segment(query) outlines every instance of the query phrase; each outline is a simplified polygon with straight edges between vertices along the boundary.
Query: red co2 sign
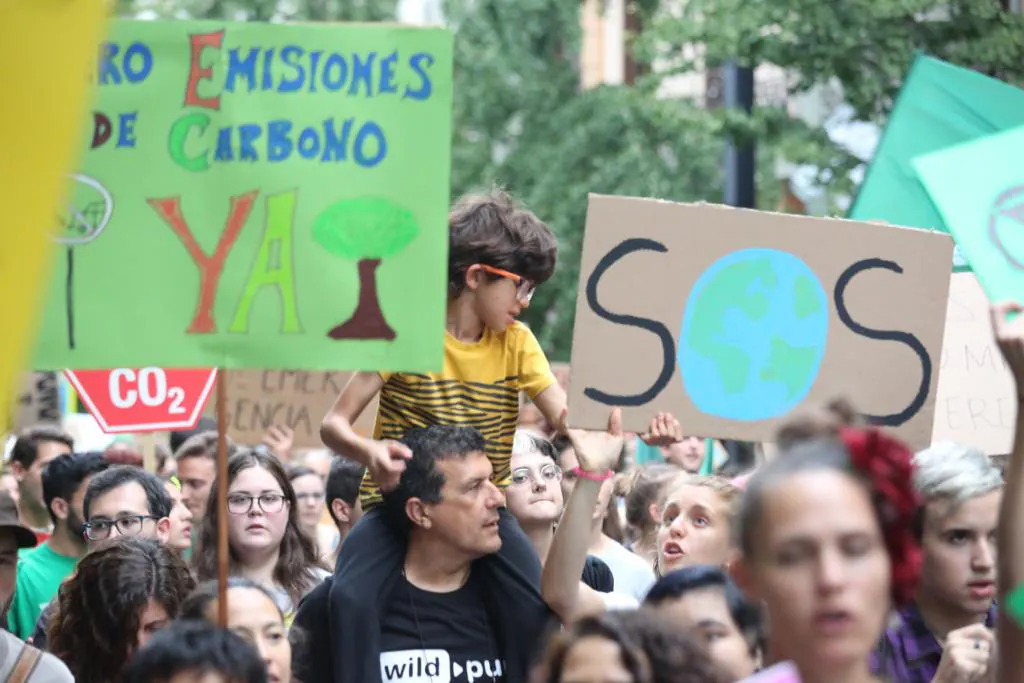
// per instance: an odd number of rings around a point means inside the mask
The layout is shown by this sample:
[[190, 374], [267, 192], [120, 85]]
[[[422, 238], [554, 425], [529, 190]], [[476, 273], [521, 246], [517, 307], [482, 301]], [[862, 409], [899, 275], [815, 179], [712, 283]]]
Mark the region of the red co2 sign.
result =
[[150, 367], [141, 369], [123, 368], [104, 370], [66, 370], [65, 374], [78, 393], [82, 401], [105, 433], [134, 433], [170, 430], [187, 430], [195, 426], [212, 391], [217, 371], [208, 369], [165, 369]]

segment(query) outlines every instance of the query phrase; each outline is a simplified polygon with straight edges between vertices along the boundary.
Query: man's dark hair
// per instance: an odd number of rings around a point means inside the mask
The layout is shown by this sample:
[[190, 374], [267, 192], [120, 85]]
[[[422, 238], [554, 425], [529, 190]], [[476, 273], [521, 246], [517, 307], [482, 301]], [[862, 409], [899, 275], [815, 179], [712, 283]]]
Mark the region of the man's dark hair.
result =
[[121, 683], [167, 683], [180, 673], [218, 674], [228, 683], [268, 683], [266, 667], [255, 647], [233, 632], [199, 620], [183, 620], [175, 622], [153, 635], [149, 642], [135, 653], [122, 674]]
[[42, 486], [44, 501], [52, 521], [56, 523], [57, 519], [52, 510], [52, 503], [54, 499], [59, 498], [69, 502], [81, 486], [85, 479], [95, 474], [102, 472], [110, 467], [109, 463], [104, 459], [103, 454], [97, 451], [93, 452], [65, 454], [58, 457], [48, 463], [42, 472]]
[[40, 444], [49, 442], [63, 444], [73, 451], [74, 441], [70, 434], [56, 426], [48, 425], [38, 425], [24, 430], [18, 437], [13, 445], [10, 457], [10, 462], [16, 462], [27, 469], [34, 463], [38, 456], [38, 449]]
[[137, 467], [128, 465], [122, 465], [109, 468], [93, 477], [90, 481], [85, 494], [83, 506], [84, 519], [87, 523], [91, 518], [90, 509], [94, 500], [112, 490], [131, 483], [137, 483], [145, 492], [149, 514], [158, 518], [168, 517], [173, 506], [173, 502], [162, 481], [155, 475]]
[[169, 437], [169, 446], [172, 453], [176, 453], [181, 446], [192, 437], [201, 434], [208, 432], [217, 432], [217, 424], [215, 420], [206, 416], [202, 416], [199, 420], [194, 428], [187, 430], [170, 432]]
[[331, 464], [330, 471], [325, 486], [325, 498], [328, 511], [335, 523], [339, 523], [331, 506], [332, 502], [336, 499], [340, 499], [350, 506], [355, 506], [358, 497], [360, 485], [365, 473], [365, 467], [358, 463], [338, 455]]
[[[179, 445], [174, 451], [174, 457], [177, 462], [190, 457], [205, 457], [216, 460], [218, 447], [218, 433], [214, 431], [206, 431], [192, 436]], [[229, 438], [227, 444], [229, 458], [237, 452], [238, 448]]]
[[[523, 277], [538, 285], [548, 280], [554, 272], [557, 259], [557, 241], [550, 229], [534, 214], [521, 206], [507, 193], [497, 188], [487, 193], [467, 195], [459, 199], [449, 211], [449, 297], [459, 296], [465, 288], [465, 275], [469, 267], [476, 264], [488, 265]], [[487, 274], [492, 279], [498, 279], [499, 275]]]
[[412, 525], [405, 512], [405, 504], [412, 498], [418, 498], [427, 503], [437, 503], [441, 501], [441, 494], [445, 481], [444, 474], [435, 466], [438, 461], [464, 457], [472, 452], [485, 452], [485, 443], [481, 434], [473, 427], [432, 425], [428, 427], [408, 430], [401, 441], [412, 451], [412, 457], [408, 460], [397, 487], [389, 492], [383, 493], [382, 511], [395, 529], [407, 529]]
[[762, 613], [759, 605], [746, 597], [729, 576], [719, 566], [703, 565], [692, 565], [671, 572], [660, 578], [649, 590], [643, 601], [643, 607], [653, 607], [677, 599], [688, 593], [709, 588], [715, 588], [721, 590], [736, 627], [744, 637], [752, 653], [764, 652], [764, 627]]

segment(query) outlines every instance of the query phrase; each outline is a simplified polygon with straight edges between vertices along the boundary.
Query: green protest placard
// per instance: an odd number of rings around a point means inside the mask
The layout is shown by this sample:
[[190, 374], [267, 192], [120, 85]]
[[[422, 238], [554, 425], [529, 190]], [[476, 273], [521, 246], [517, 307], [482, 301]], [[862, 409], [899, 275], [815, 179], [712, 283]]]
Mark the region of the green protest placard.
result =
[[381, 25], [270, 25], [254, 23], [115, 21], [94, 73], [95, 95], [83, 142], [86, 152], [67, 205], [57, 216], [61, 254], [54, 270], [34, 365], [36, 369], [135, 367], [144, 366], [428, 371], [441, 369], [446, 282], [452, 91], [452, 36], [447, 30]]
[[[915, 157], [941, 150], [1024, 124], [1024, 90], [974, 71], [920, 54], [912, 65], [887, 123], [884, 133], [848, 216], [854, 220], [887, 222], [894, 225], [950, 231], [915, 174], [913, 164]], [[958, 248], [953, 259], [957, 270], [962, 270], [968, 267]]]
[[1024, 173], [1018, 160], [1024, 152], [1024, 126], [1009, 131], [915, 158], [914, 166], [932, 201], [938, 209], [958, 245], [965, 254], [990, 300], [995, 301], [1019, 298], [1024, 285]]

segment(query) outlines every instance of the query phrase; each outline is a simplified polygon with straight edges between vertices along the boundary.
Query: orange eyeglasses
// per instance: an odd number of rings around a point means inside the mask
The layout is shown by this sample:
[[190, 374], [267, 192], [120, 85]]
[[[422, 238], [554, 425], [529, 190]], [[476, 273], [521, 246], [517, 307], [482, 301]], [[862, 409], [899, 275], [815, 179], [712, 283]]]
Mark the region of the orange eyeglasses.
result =
[[531, 301], [536, 287], [534, 283], [526, 279], [521, 276], [508, 271], [483, 264], [476, 264], [484, 271], [509, 280], [517, 285], [516, 294], [518, 300], [528, 303]]

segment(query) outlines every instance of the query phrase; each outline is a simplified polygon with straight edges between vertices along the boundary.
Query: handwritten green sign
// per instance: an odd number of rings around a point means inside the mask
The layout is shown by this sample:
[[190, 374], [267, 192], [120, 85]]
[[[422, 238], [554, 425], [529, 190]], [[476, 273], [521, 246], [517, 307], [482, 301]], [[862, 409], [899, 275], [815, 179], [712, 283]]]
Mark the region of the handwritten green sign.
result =
[[452, 36], [447, 30], [375, 25], [270, 25], [251, 23], [117, 21], [94, 69], [95, 101], [87, 126], [84, 163], [73, 179], [68, 205], [59, 212], [56, 239], [63, 248], [49, 293], [34, 368], [182, 367], [283, 368], [428, 371], [441, 369], [446, 285], [452, 91]]
[[915, 158], [914, 166], [925, 188], [990, 299], [994, 301], [1018, 299], [1024, 286], [1024, 173], [1018, 161], [1024, 151], [1024, 125], [1007, 132], [996, 134]]

